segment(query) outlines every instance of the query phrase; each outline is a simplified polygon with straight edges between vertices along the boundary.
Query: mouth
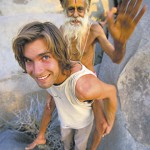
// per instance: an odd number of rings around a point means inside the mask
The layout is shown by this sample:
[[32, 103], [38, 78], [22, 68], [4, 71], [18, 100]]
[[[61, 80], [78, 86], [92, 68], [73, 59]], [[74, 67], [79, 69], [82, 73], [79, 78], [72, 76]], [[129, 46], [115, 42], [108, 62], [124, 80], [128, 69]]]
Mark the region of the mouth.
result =
[[50, 76], [50, 74], [44, 76], [38, 77], [36, 78], [41, 81], [44, 80]]
[[81, 24], [81, 22], [77, 20], [72, 20], [71, 23], [72, 25], [76, 25]]

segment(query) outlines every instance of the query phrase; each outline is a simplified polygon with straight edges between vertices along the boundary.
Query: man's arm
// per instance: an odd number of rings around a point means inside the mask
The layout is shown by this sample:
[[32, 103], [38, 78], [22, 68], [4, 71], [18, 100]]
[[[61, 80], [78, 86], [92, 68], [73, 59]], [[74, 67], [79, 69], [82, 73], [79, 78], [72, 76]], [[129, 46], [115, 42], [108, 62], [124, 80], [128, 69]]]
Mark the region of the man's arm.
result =
[[53, 112], [55, 108], [55, 103], [52, 96], [48, 93], [47, 92], [46, 102], [47, 102], [44, 108], [44, 112], [42, 118], [40, 127], [39, 134], [41, 133], [45, 133], [48, 126], [48, 124], [51, 120], [51, 117]]
[[110, 127], [110, 131], [114, 123], [116, 111], [117, 111], [117, 97], [116, 90], [115, 86], [108, 84], [105, 83], [101, 81], [93, 75], [88, 74], [90, 75], [85, 75], [80, 78], [77, 82], [76, 87], [76, 95], [79, 100], [83, 102], [83, 101], [88, 100], [100, 100], [100, 99], [104, 101], [104, 107], [106, 118]]
[[51, 119], [52, 114], [55, 108], [55, 103], [52, 96], [51, 95], [47, 93], [47, 97], [46, 100], [47, 102], [44, 108], [43, 116], [41, 122], [39, 132], [35, 140], [24, 149], [27, 150], [35, 148], [37, 145], [41, 144], [45, 144], [46, 142], [45, 136], [46, 130]]
[[[126, 44], [128, 40], [134, 31], [138, 23], [144, 14], [146, 10], [146, 6], [144, 5], [142, 9], [140, 11], [140, 5], [141, 7], [142, 0], [136, 0], [138, 1], [132, 0], [123, 0], [123, 1], [118, 11], [118, 14], [116, 19], [114, 19], [114, 13], [116, 13], [117, 9], [113, 8], [110, 12], [107, 13], [107, 18], [106, 18], [108, 25], [108, 29], [114, 41], [114, 47], [110, 44], [104, 36], [100, 34], [97, 37], [98, 41], [99, 41], [101, 46], [106, 53], [112, 60], [112, 61], [116, 63], [120, 63], [122, 60], [125, 54], [126, 46]], [[97, 29], [97, 33], [103, 31], [100, 31], [101, 29], [97, 27], [96, 29], [95, 27], [95, 33]]]

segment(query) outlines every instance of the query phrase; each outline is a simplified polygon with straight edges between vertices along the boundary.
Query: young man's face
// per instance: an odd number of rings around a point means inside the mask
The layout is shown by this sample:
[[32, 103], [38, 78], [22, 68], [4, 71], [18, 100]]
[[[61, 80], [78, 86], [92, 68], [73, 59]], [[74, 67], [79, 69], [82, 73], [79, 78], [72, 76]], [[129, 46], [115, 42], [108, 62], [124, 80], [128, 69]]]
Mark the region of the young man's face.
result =
[[25, 45], [24, 50], [25, 64], [27, 73], [34, 79], [41, 88], [48, 88], [55, 84], [59, 83], [59, 76], [61, 75], [61, 71], [58, 62], [52, 55], [47, 48], [47, 45], [44, 39], [38, 39], [34, 41]]
[[73, 20], [72, 19], [72, 24], [80, 24], [80, 21], [76, 20], [76, 18], [80, 17], [83, 18], [84, 18], [84, 17], [86, 10], [87, 6], [85, 0], [67, 0], [66, 5], [66, 12], [68, 17], [71, 17], [75, 19]]

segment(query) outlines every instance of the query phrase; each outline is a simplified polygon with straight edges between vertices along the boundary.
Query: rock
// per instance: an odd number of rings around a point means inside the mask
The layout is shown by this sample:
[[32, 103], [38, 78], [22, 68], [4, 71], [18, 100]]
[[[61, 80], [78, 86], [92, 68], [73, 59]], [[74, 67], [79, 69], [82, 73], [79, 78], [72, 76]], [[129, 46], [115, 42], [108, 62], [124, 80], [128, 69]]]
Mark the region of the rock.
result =
[[31, 141], [31, 139], [30, 139], [22, 133], [16, 131], [8, 130], [4, 130], [0, 132], [0, 150], [24, 150], [25, 146], [27, 145], [28, 141]]
[[138, 51], [132, 58], [128, 63], [120, 75], [117, 86], [118, 87], [121, 106], [121, 109], [124, 115], [126, 122], [126, 127], [135, 140], [144, 145], [150, 146], [150, 134], [146, 134], [150, 131], [150, 102], [150, 66], [150, 43], [149, 43]]

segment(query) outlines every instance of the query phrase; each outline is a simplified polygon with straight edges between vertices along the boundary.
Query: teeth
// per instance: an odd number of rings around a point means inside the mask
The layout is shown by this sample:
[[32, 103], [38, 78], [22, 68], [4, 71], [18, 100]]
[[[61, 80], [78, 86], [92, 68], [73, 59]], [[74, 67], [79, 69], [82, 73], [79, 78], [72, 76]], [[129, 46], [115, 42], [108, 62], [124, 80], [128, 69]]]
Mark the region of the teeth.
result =
[[48, 74], [47, 76], [39, 77], [38, 79], [42, 80], [48, 77]]

